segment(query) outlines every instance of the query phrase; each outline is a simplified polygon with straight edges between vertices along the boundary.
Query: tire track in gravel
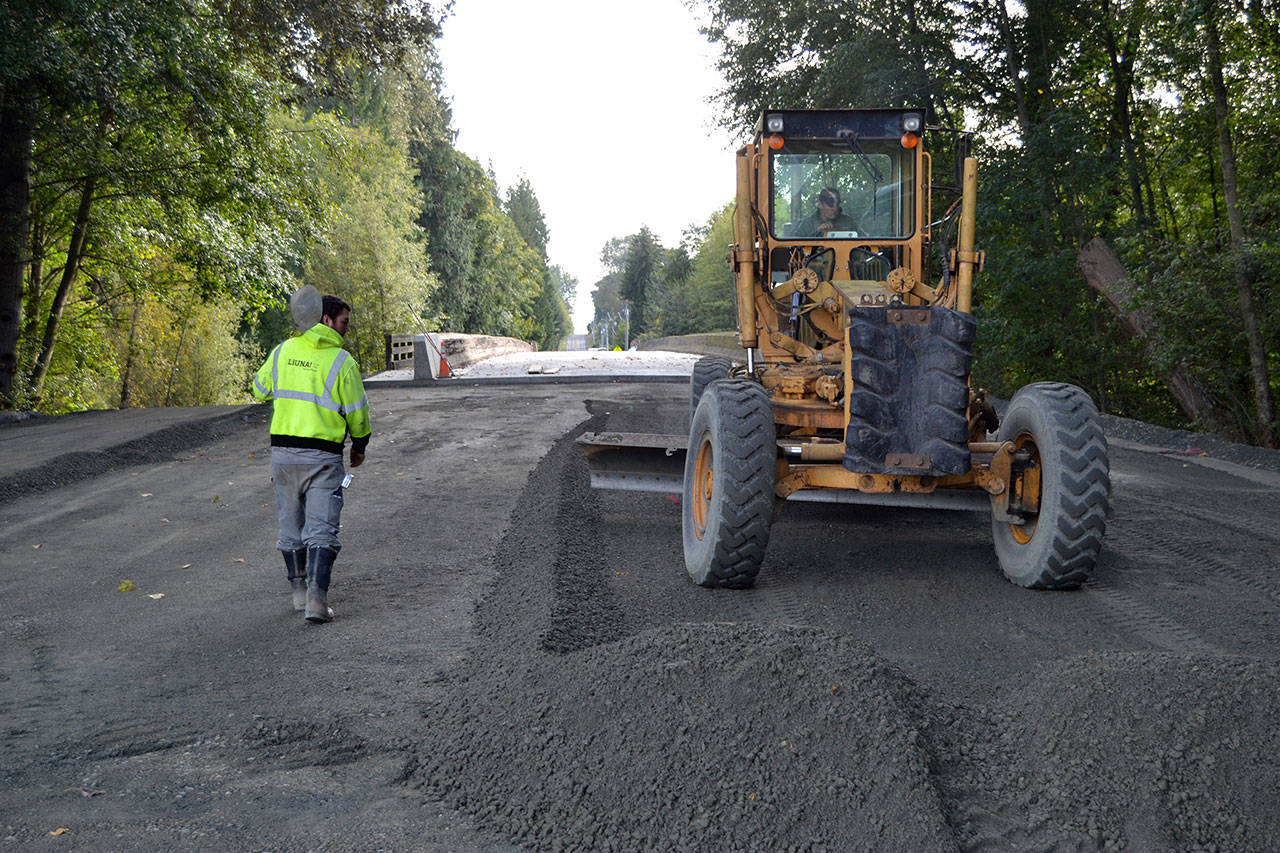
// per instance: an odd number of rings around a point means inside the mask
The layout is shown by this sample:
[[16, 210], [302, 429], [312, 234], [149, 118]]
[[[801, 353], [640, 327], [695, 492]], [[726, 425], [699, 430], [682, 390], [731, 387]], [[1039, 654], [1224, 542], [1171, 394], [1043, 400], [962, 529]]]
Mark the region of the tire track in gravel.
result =
[[1114, 532], [1113, 547], [1117, 549], [1137, 546], [1143, 553], [1157, 555], [1171, 555], [1167, 563], [1182, 567], [1202, 567], [1268, 599], [1273, 603], [1280, 603], [1280, 582], [1275, 578], [1276, 554], [1280, 547], [1280, 542], [1272, 533], [1268, 538], [1272, 544], [1250, 549], [1250, 561], [1238, 563], [1229, 562], [1208, 551], [1210, 545], [1204, 541], [1178, 541], [1179, 531], [1188, 529], [1187, 523], [1196, 523], [1196, 514], [1189, 512], [1177, 511], [1187, 522], [1169, 524], [1156, 530], [1143, 526]]
[[1153, 646], [1173, 652], [1208, 654], [1225, 652], [1222, 648], [1210, 642], [1174, 619], [1154, 609], [1122, 589], [1110, 579], [1094, 577], [1083, 588], [1084, 594], [1096, 600], [1111, 613], [1110, 621], [1126, 632], [1142, 639]]
[[[1280, 580], [1276, 580], [1280, 567], [1280, 539], [1273, 521], [1252, 523], [1242, 520], [1240, 516], [1224, 517], [1210, 510], [1193, 511], [1171, 506], [1171, 511], [1180, 517], [1181, 521], [1171, 526], [1172, 531], [1184, 531], [1209, 522], [1220, 528], [1234, 528], [1244, 535], [1231, 541], [1240, 543], [1249, 553], [1248, 561], [1230, 562], [1205, 549], [1204, 542], [1179, 544], [1173, 550], [1193, 565], [1204, 565], [1214, 572], [1265, 595], [1276, 603], [1280, 603]], [[1140, 528], [1136, 534], [1154, 548], [1167, 543], [1152, 536], [1151, 532]], [[1280, 507], [1261, 510], [1261, 518], [1272, 519], [1280, 517]]]

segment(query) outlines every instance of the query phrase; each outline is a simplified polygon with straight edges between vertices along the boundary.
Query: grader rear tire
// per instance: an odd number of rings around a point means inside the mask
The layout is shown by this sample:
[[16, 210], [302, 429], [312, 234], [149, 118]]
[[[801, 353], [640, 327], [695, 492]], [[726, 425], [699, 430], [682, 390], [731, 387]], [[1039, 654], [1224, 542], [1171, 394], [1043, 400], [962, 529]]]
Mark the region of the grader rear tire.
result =
[[694, 365], [692, 372], [690, 384], [690, 417], [691, 421], [702, 395], [709, 384], [714, 381], [728, 377], [732, 368], [732, 363], [730, 359], [720, 356], [706, 356], [699, 359]]
[[[999, 565], [1010, 581], [1024, 587], [1040, 589], [1074, 589], [1086, 580], [1094, 567], [1104, 535], [1110, 488], [1107, 445], [1092, 400], [1081, 388], [1061, 383], [1037, 383], [1021, 388], [1013, 397], [998, 431], [999, 441], [1010, 441], [1031, 455], [1033, 471], [1038, 472], [1039, 513], [1020, 525], [993, 520], [993, 537]], [[1036, 490], [1035, 476], [1021, 479], [1022, 488]]]
[[748, 379], [735, 378], [715, 380], [707, 385], [694, 413], [684, 475], [684, 498], [681, 505], [685, 565], [693, 581], [704, 587], [741, 589], [752, 586], [766, 552], [773, 517], [777, 453], [775, 428], [769, 398], [760, 385]]

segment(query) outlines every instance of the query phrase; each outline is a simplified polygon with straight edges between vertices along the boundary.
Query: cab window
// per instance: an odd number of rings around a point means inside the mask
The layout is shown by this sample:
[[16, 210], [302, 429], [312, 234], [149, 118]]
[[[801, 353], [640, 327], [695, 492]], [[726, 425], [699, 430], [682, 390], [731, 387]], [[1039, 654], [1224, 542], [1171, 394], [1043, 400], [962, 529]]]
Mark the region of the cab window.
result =
[[911, 236], [914, 229], [915, 152], [902, 148], [899, 139], [860, 139], [853, 143], [840, 139], [788, 139], [782, 149], [770, 152], [772, 198], [770, 224], [775, 237], [783, 239], [901, 239]]

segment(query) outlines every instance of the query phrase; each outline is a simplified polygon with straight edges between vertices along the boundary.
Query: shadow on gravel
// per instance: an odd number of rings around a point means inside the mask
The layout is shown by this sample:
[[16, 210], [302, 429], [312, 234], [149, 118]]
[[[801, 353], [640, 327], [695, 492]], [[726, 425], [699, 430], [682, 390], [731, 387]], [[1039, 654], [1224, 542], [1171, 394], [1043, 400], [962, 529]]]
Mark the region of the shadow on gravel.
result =
[[527, 849], [706, 850], [1204, 849], [1267, 850], [1280, 847], [1280, 816], [1271, 800], [1280, 783], [1280, 674], [1275, 663], [1229, 657], [1097, 652], [1035, 666], [977, 707], [938, 700], [866, 644], [831, 630], [776, 624], [677, 621], [654, 628], [624, 614], [610, 587], [599, 513], [574, 437], [605, 423], [599, 414], [560, 441], [533, 471], [496, 556], [496, 581], [476, 610], [476, 640], [469, 660], [446, 680], [443, 697], [426, 710], [422, 737], [406, 764], [403, 778]]

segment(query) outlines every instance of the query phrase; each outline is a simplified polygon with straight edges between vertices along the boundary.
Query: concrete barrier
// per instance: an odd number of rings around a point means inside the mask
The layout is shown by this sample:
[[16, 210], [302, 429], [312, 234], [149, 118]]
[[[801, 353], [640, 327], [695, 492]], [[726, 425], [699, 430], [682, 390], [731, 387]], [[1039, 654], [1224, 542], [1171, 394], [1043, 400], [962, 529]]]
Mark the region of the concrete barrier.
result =
[[527, 341], [506, 337], [479, 335], [442, 333], [440, 337], [440, 347], [451, 368], [457, 370], [491, 357], [519, 352], [532, 352], [537, 350], [537, 345]]
[[717, 355], [727, 357], [737, 363], [745, 363], [746, 355], [738, 340], [737, 333], [729, 331], [665, 337], [644, 340], [637, 344], [637, 350], [660, 350], [705, 355]]
[[440, 378], [441, 347], [439, 334], [435, 333], [413, 335], [413, 356], [412, 360], [413, 376], [414, 380], [429, 379], [433, 380]]
[[[537, 347], [532, 343], [507, 337], [445, 333], [414, 334], [412, 366], [414, 380], [433, 380], [441, 378], [443, 361], [447, 362], [450, 373], [489, 358], [510, 353], [536, 351]], [[407, 366], [403, 360], [400, 365]]]

